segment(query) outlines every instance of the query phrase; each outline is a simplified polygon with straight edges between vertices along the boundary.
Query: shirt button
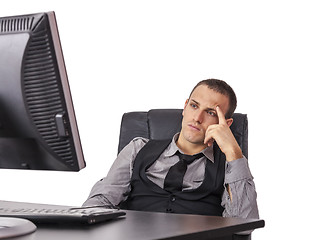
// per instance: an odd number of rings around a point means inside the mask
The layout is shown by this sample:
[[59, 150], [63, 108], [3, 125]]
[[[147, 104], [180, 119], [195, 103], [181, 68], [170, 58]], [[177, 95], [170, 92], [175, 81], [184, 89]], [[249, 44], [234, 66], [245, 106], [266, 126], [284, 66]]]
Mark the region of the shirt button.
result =
[[177, 200], [176, 199], [173, 195], [173, 197], [171, 197], [171, 201], [173, 202]]

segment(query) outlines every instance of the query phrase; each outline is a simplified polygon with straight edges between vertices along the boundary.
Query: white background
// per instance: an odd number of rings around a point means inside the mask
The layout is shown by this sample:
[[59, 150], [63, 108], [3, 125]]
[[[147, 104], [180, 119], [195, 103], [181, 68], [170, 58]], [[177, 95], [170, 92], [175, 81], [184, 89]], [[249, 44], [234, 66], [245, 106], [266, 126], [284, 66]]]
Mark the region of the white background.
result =
[[247, 113], [249, 118], [249, 162], [257, 186], [260, 215], [266, 222], [266, 227], [253, 232], [253, 239], [310, 239], [313, 211], [312, 177], [313, 173], [313, 113], [312, 104], [314, 100], [313, 93], [314, 37], [313, 32], [314, 16], [311, 1], [169, 1], [116, 1], [61, 1], [9, 0], [0, 7], [0, 16], [6, 16], [55, 10], [56, 14], [84, 152], [87, 165], [85, 169], [77, 173], [40, 171], [0, 170], [0, 199], [5, 200], [71, 205], [81, 205], [88, 195], [93, 184], [105, 175], [116, 157], [121, 116], [124, 112], [157, 108], [182, 108], [192, 88], [198, 81], [208, 78], [217, 78], [225, 80], [233, 87], [238, 96], [238, 112]]

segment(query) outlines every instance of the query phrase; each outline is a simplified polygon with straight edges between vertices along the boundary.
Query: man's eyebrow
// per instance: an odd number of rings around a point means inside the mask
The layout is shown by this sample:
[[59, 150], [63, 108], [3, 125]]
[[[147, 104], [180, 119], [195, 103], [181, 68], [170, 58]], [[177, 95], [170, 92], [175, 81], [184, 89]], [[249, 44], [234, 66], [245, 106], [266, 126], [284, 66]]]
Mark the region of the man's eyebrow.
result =
[[[216, 114], [216, 111], [217, 113], [216, 108], [213, 108], [209, 107], [205, 109], [207, 110], [205, 111], [214, 111]], [[195, 101], [197, 100], [191, 99], [191, 103], [192, 102], [197, 105], [199, 106], [200, 105], [199, 102]]]
[[197, 100], [191, 99], [192, 102], [198, 105], [200, 105], [199, 102], [195, 101]]

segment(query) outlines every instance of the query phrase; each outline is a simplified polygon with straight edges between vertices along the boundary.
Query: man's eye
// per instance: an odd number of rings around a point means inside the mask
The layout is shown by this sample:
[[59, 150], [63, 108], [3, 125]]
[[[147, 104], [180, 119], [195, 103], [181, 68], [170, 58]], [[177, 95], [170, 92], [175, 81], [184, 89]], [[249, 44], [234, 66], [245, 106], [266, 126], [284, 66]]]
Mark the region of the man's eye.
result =
[[195, 104], [191, 104], [189, 105], [193, 108], [197, 108], [197, 105]]
[[216, 117], [218, 115], [216, 113], [212, 111], [208, 111], [208, 114], [213, 117]]

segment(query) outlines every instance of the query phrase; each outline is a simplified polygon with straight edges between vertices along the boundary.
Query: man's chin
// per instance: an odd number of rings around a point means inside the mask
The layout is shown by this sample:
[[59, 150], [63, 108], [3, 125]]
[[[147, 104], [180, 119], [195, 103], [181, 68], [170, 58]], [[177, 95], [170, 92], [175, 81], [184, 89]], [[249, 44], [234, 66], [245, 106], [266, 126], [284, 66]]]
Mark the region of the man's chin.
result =
[[198, 145], [204, 145], [204, 139], [205, 138], [201, 137], [190, 136], [186, 138], [186, 140], [193, 144], [200, 146]]

